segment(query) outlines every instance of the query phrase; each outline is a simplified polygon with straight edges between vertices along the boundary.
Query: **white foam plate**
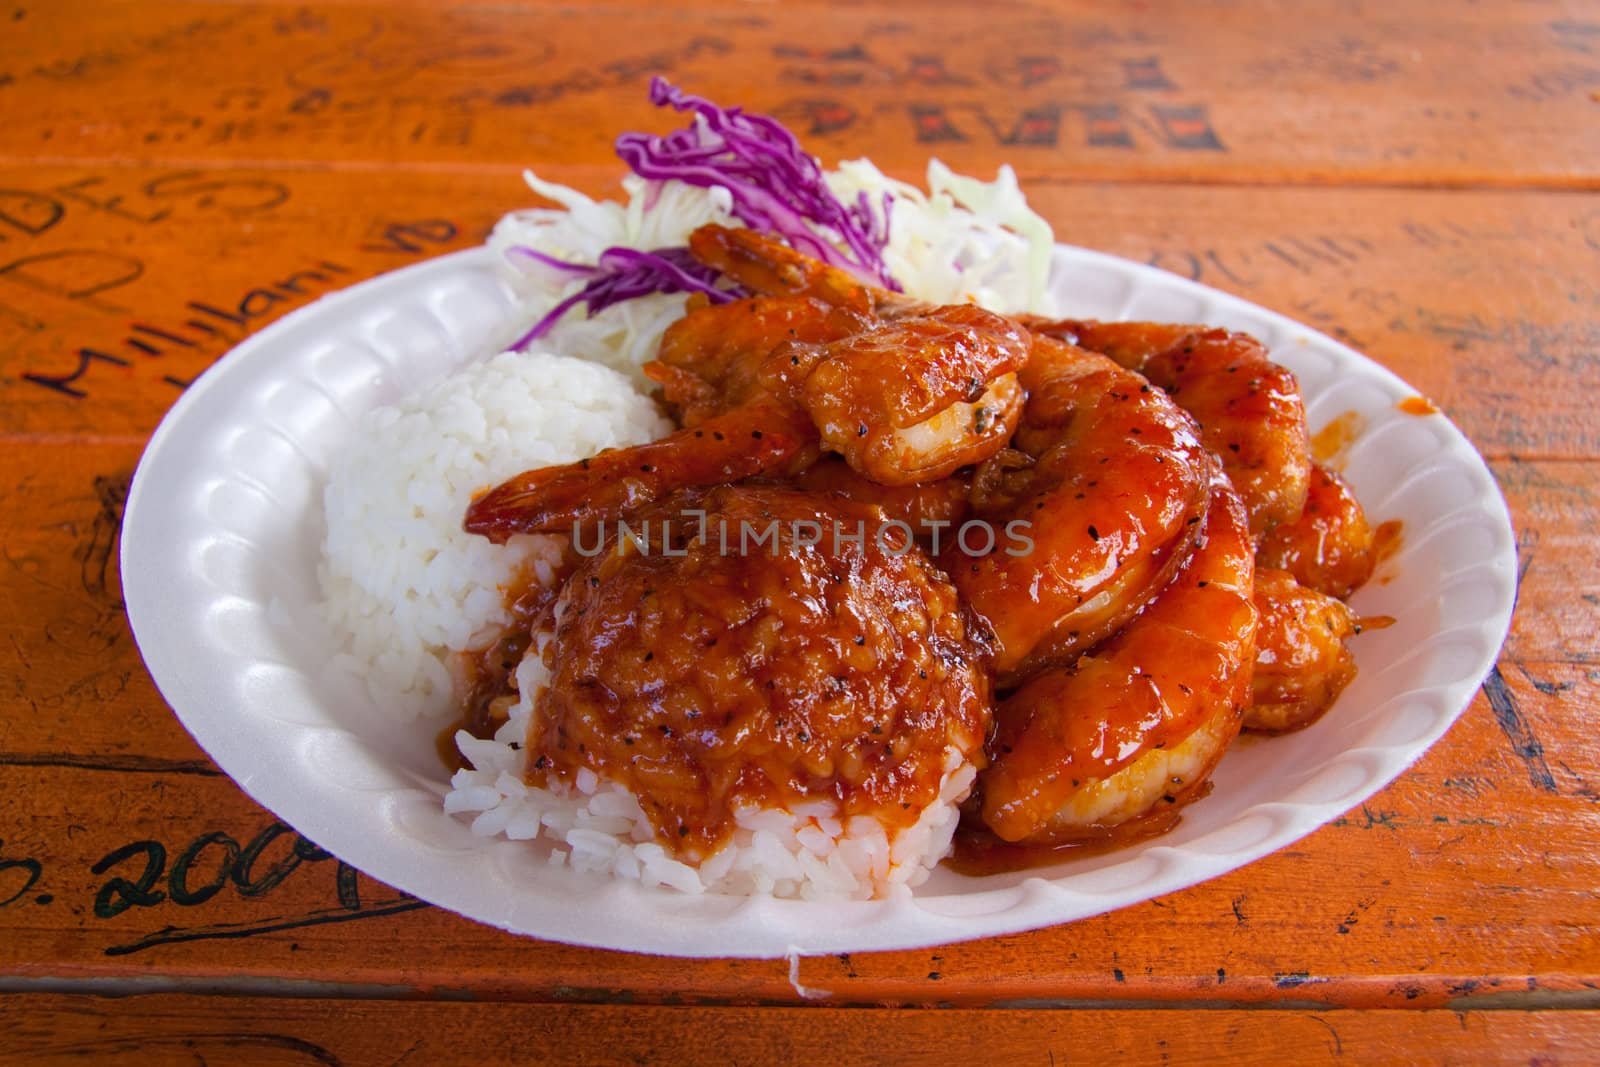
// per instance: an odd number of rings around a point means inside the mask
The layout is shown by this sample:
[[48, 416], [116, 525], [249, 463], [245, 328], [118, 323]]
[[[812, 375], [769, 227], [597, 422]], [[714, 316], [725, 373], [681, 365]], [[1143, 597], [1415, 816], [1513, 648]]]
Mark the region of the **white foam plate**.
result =
[[546, 865], [544, 844], [482, 839], [440, 809], [448, 778], [425, 731], [395, 729], [362, 694], [338, 691], [326, 678], [327, 644], [313, 640], [325, 470], [361, 412], [482, 355], [507, 336], [514, 300], [484, 249], [458, 253], [382, 276], [308, 306], [250, 338], [200, 378], [173, 407], [149, 443], [128, 498], [122, 537], [123, 588], [137, 643], [161, 692], [202, 747], [251, 796], [336, 855], [395, 887], [487, 924], [564, 942], [673, 955], [757, 957], [918, 947], [1069, 922], [1182, 889], [1287, 846], [1379, 791], [1433, 744], [1461, 713], [1493, 662], [1509, 626], [1516, 576], [1513, 535], [1505, 505], [1483, 460], [1446, 417], [1403, 414], [1395, 405], [1416, 390], [1358, 353], [1283, 316], [1165, 272], [1088, 250], [1057, 246], [1052, 279], [1065, 312], [1076, 316], [1213, 323], [1253, 333], [1300, 377], [1313, 430], [1350, 411], [1365, 424], [1342, 466], [1373, 519], [1404, 522], [1403, 548], [1353, 600], [1359, 613], [1393, 615], [1395, 626], [1354, 640], [1361, 673], [1326, 716], [1302, 733], [1234, 747], [1217, 767], [1213, 794], [1188, 808], [1174, 832], [1124, 849], [1015, 874], [967, 878], [942, 869], [909, 900], [838, 903], [686, 895]]

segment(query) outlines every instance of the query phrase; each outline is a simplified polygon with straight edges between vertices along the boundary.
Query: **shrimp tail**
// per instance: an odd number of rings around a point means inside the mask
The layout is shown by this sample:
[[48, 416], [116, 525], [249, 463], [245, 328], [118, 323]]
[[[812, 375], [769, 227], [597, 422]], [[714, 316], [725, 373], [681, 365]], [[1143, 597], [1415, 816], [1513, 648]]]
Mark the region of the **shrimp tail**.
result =
[[[755, 231], [708, 224], [697, 228], [689, 237], [689, 248], [696, 259], [726, 275], [753, 292], [770, 296], [803, 296], [815, 298], [830, 306], [849, 309], [865, 315], [874, 313], [874, 292], [844, 271], [801, 254]], [[894, 294], [883, 293], [884, 300], [894, 302]]]

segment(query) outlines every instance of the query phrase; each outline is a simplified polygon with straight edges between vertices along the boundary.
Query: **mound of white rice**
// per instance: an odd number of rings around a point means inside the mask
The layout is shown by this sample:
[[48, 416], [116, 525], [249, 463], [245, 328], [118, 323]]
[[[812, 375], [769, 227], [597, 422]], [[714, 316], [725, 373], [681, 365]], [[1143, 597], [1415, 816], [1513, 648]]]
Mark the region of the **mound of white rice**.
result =
[[529, 468], [576, 461], [606, 448], [643, 444], [672, 430], [671, 424], [620, 375], [594, 363], [547, 353], [506, 353], [467, 368], [417, 392], [399, 404], [370, 410], [361, 420], [352, 443], [334, 460], [324, 498], [327, 532], [320, 575], [326, 621], [349, 640], [339, 663], [364, 679], [375, 703], [404, 715], [438, 714], [454, 701], [450, 669], [453, 653], [487, 646], [509, 620], [504, 591], [533, 577], [547, 583], [560, 554], [561, 538], [517, 536], [501, 547], [460, 528], [472, 495]]
[[[627, 301], [593, 316], [570, 311], [540, 343], [549, 351], [497, 356], [364, 417], [352, 444], [335, 463], [325, 497], [328, 530], [321, 573], [326, 621], [348, 641], [337, 663], [365, 681], [375, 704], [402, 717], [453, 712], [460, 695], [451, 669], [460, 652], [484, 648], [509, 621], [505, 592], [532, 579], [549, 583], [562, 545], [556, 537], [518, 537], [499, 547], [460, 529], [473, 494], [528, 468], [572, 462], [605, 449], [653, 441], [673, 428], [635, 387], [667, 326], [683, 314], [684, 295], [657, 295]], [[520, 701], [493, 740], [459, 735], [458, 744], [472, 766], [455, 774], [444, 803], [450, 813], [471, 814], [475, 834], [548, 842], [550, 862], [692, 892], [864, 898], [910, 892], [945, 855], [976, 771], [959, 751], [949, 751], [939, 796], [912, 826], [892, 836], [872, 818], [843, 818], [830, 800], [790, 810], [745, 810], [731, 843], [696, 868], [670, 858], [632, 794], [585, 771], [571, 788], [547, 790], [527, 785], [524, 740], [538, 694], [548, 679], [537, 646], [516, 670]], [[1045, 292], [1052, 238], [1048, 225], [1029, 209], [1008, 167], [989, 184], [953, 174], [935, 160], [928, 169], [928, 193], [886, 177], [867, 161], [855, 161], [827, 174], [831, 187], [844, 202], [894, 196], [885, 264], [910, 295], [935, 303], [974, 301], [995, 310], [1051, 313]], [[523, 300], [519, 335], [584, 282], [510, 250], [521, 245], [566, 262], [589, 264], [613, 245], [648, 250], [681, 245], [703, 223], [734, 224], [728, 190], [624, 179], [625, 202], [597, 201], [528, 173], [529, 186], [561, 208], [520, 211], [504, 217], [489, 241]]]
[[473, 767], [456, 772], [444, 805], [450, 813], [473, 813], [472, 832], [521, 840], [543, 837], [553, 841], [550, 862], [692, 893], [769, 894], [782, 897], [867, 899], [901, 894], [922, 883], [948, 850], [959, 819], [958, 805], [969, 794], [976, 772], [958, 749], [949, 749], [938, 799], [924, 810], [916, 823], [891, 837], [875, 819], [859, 816], [840, 819], [837, 805], [827, 798], [789, 809], [746, 808], [736, 814], [737, 828], [731, 841], [696, 868], [673, 859], [658, 842], [650, 821], [630, 792], [583, 769], [571, 789], [548, 790], [526, 784], [527, 750], [522, 747], [538, 697], [550, 678], [542, 658], [547, 634], [535, 643], [516, 670], [519, 700], [493, 739], [481, 740], [459, 731], [456, 742]]
[[[325, 495], [327, 534], [321, 571], [325, 619], [348, 639], [337, 665], [363, 679], [375, 704], [401, 717], [452, 714], [459, 696], [450, 665], [458, 653], [483, 648], [509, 623], [505, 591], [528, 580], [552, 581], [562, 538], [518, 536], [502, 547], [462, 531], [461, 520], [474, 493], [531, 467], [571, 462], [610, 447], [625, 447], [661, 437], [673, 427], [621, 374], [589, 361], [538, 352], [501, 354], [363, 417], [354, 440], [333, 465]], [[975, 771], [952, 749], [938, 801], [893, 839], [872, 818], [841, 819], [830, 800], [792, 810], [745, 810], [732, 843], [696, 869], [669, 857], [632, 794], [585, 771], [572, 789], [546, 790], [527, 785], [524, 741], [535, 701], [548, 676], [541, 657], [546, 634], [516, 670], [520, 702], [492, 741], [458, 733], [458, 744], [472, 767], [456, 773], [443, 803], [451, 813], [475, 813], [471, 828], [478, 835], [549, 841], [551, 862], [687, 891], [866, 898], [910, 891], [946, 853]]]

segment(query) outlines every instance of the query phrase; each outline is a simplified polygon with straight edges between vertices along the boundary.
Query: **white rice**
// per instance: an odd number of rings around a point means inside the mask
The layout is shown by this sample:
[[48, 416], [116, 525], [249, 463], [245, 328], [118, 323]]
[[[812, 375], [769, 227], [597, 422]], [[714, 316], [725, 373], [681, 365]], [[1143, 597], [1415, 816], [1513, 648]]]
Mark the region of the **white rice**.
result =
[[374, 409], [362, 417], [352, 445], [335, 458], [324, 497], [327, 531], [320, 573], [326, 621], [349, 640], [338, 662], [364, 680], [375, 703], [405, 717], [438, 713], [452, 702], [452, 653], [487, 646], [509, 620], [503, 591], [532, 577], [547, 583], [560, 554], [562, 538], [518, 536], [502, 547], [461, 530], [462, 519], [474, 494], [526, 469], [581, 459], [603, 449], [648, 442], [671, 430], [671, 424], [621, 376], [594, 363], [546, 353], [504, 354], [467, 368], [406, 398], [401, 404]]
[[519, 700], [493, 739], [483, 740], [459, 731], [456, 742], [473, 767], [456, 772], [444, 804], [447, 812], [474, 815], [471, 829], [475, 834], [523, 840], [544, 837], [553, 843], [550, 862], [695, 894], [705, 892], [786, 897], [867, 899], [901, 894], [922, 883], [949, 849], [959, 818], [958, 806], [970, 792], [976, 770], [958, 749], [949, 748], [938, 798], [924, 810], [915, 824], [890, 836], [874, 818], [859, 816], [840, 819], [837, 805], [827, 798], [789, 809], [745, 808], [736, 813], [736, 829], [729, 843], [696, 867], [674, 860], [659, 843], [648, 818], [630, 791], [583, 769], [571, 789], [543, 789], [526, 783], [527, 751], [523, 746], [538, 696], [550, 679], [542, 654], [550, 635], [543, 634], [515, 671]]

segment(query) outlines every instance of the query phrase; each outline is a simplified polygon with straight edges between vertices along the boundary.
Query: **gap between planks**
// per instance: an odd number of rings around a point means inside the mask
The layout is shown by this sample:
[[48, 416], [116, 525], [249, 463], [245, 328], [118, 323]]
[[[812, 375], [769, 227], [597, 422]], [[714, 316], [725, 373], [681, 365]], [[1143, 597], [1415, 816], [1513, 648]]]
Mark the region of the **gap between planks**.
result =
[[[581, 998], [496, 996], [479, 998], [467, 991], [382, 983], [354, 983], [248, 975], [201, 977], [166, 976], [94, 977], [0, 976], [0, 995], [86, 995], [111, 999], [168, 994], [308, 1000], [415, 1001], [599, 1005], [613, 1002], [591, 996]], [[1532, 990], [1455, 997], [1442, 1006], [1414, 1007], [1403, 1004], [1379, 1008], [1356, 1008], [1319, 1001], [1277, 1000], [1264, 1002], [1206, 998], [1189, 1000], [1065, 998], [1028, 998], [997, 1001], [972, 1010], [1084, 1011], [1089, 1010], [1144, 1011], [1246, 1011], [1270, 1013], [1406, 1011], [1600, 1011], [1600, 989]], [[786, 1000], [721, 1000], [696, 997], [684, 1004], [707, 1008], [746, 1008], [754, 1006], [805, 1007]], [[870, 1001], [831, 1000], [818, 1006], [859, 1010], [896, 1010], [907, 1005], [892, 1006]]]

